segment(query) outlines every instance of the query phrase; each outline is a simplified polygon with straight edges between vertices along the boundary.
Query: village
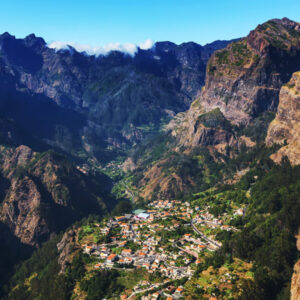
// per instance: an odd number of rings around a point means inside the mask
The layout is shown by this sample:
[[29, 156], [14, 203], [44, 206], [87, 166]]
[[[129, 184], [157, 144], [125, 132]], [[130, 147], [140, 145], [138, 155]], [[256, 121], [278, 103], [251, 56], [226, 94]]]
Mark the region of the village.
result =
[[[83, 252], [98, 259], [94, 269], [127, 269], [131, 271], [137, 268], [142, 268], [152, 275], [161, 279], [161, 283], [152, 283], [141, 280], [133, 289], [133, 293], [128, 298], [147, 291], [155, 290], [155, 293], [142, 297], [142, 299], [157, 299], [161, 294], [170, 299], [178, 299], [182, 297], [183, 287], [177, 287], [171, 294], [167, 287], [159, 291], [159, 286], [167, 286], [168, 282], [185, 278], [190, 279], [201, 262], [201, 258], [209, 252], [217, 250], [221, 247], [221, 243], [216, 240], [213, 234], [208, 236], [205, 232], [212, 233], [216, 230], [235, 230], [235, 228], [225, 224], [224, 221], [233, 218], [224, 214], [221, 218], [217, 218], [208, 212], [208, 208], [202, 209], [197, 206], [192, 207], [189, 202], [181, 202], [174, 200], [161, 200], [150, 203], [146, 209], [138, 209], [129, 214], [113, 217], [100, 224], [96, 224], [99, 234], [97, 243], [89, 243], [83, 244]], [[239, 216], [244, 213], [243, 209], [239, 209], [234, 213]]]

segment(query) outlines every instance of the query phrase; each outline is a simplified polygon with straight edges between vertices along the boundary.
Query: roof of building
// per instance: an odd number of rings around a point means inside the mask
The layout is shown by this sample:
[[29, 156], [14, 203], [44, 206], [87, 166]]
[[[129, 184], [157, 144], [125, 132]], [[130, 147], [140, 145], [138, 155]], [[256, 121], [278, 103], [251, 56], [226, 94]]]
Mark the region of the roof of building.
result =
[[130, 249], [126, 249], [122, 250], [122, 252], [131, 253], [133, 251]]
[[110, 260], [114, 259], [116, 256], [116, 254], [112, 254], [108, 256], [107, 259]]
[[137, 217], [145, 219], [149, 217], [150, 215], [146, 213], [139, 213], [137, 216]]

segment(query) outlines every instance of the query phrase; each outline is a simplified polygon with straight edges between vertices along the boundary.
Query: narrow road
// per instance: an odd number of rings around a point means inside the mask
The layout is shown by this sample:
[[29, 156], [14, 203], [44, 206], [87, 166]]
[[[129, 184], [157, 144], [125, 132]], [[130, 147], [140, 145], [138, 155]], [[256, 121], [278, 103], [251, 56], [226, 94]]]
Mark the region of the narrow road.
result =
[[197, 226], [194, 226], [193, 221], [192, 219], [191, 221], [191, 225], [193, 229], [196, 233], [200, 235], [201, 239], [202, 238], [209, 243], [213, 245], [218, 249], [222, 247], [216, 242], [217, 241], [212, 240], [206, 236], [195, 227]]
[[129, 299], [137, 294], [143, 293], [149, 291], [150, 291], [163, 285], [170, 282], [172, 280], [169, 280], [169, 281], [158, 284], [154, 284], [149, 288], [141, 290], [138, 290], [132, 293], [127, 299]]
[[188, 250], [187, 250], [183, 248], [182, 248], [175, 243], [174, 242], [174, 246], [181, 250], [182, 251], [196, 258], [197, 260], [198, 258], [198, 254], [195, 252]]

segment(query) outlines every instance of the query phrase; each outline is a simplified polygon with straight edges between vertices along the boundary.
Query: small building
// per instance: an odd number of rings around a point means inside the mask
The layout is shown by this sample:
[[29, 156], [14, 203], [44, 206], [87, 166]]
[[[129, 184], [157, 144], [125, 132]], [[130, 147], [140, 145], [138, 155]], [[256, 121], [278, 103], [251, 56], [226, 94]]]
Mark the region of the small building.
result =
[[96, 263], [98, 264], [95, 264], [94, 268], [97, 269], [99, 269], [101, 267], [101, 263]]
[[86, 245], [84, 251], [85, 253], [90, 254], [94, 247], [92, 246], [90, 246]]
[[132, 254], [132, 250], [130, 249], [125, 249], [123, 250], [122, 251], [122, 255], [127, 256]]
[[181, 295], [182, 291], [183, 293], [183, 288], [184, 287], [180, 286], [176, 289], [175, 294], [177, 295]]
[[124, 263], [127, 264], [132, 264], [133, 263], [133, 259], [130, 257], [125, 257], [124, 259]]
[[112, 254], [107, 257], [107, 262], [109, 263], [113, 262], [117, 259], [117, 255], [116, 254]]
[[136, 215], [142, 214], [140, 213], [145, 213], [145, 210], [141, 209], [138, 209], [132, 212]]

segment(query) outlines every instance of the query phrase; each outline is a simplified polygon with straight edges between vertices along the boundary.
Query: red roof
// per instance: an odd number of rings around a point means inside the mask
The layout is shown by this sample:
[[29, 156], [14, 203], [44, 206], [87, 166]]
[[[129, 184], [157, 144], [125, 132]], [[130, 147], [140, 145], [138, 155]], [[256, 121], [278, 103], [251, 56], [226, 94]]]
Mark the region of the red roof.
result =
[[107, 260], [111, 260], [115, 258], [116, 256], [116, 254], [112, 254], [108, 256], [107, 259]]
[[133, 251], [130, 249], [125, 249], [121, 251], [123, 252], [121, 253], [125, 252], [123, 253], [131, 253]]

